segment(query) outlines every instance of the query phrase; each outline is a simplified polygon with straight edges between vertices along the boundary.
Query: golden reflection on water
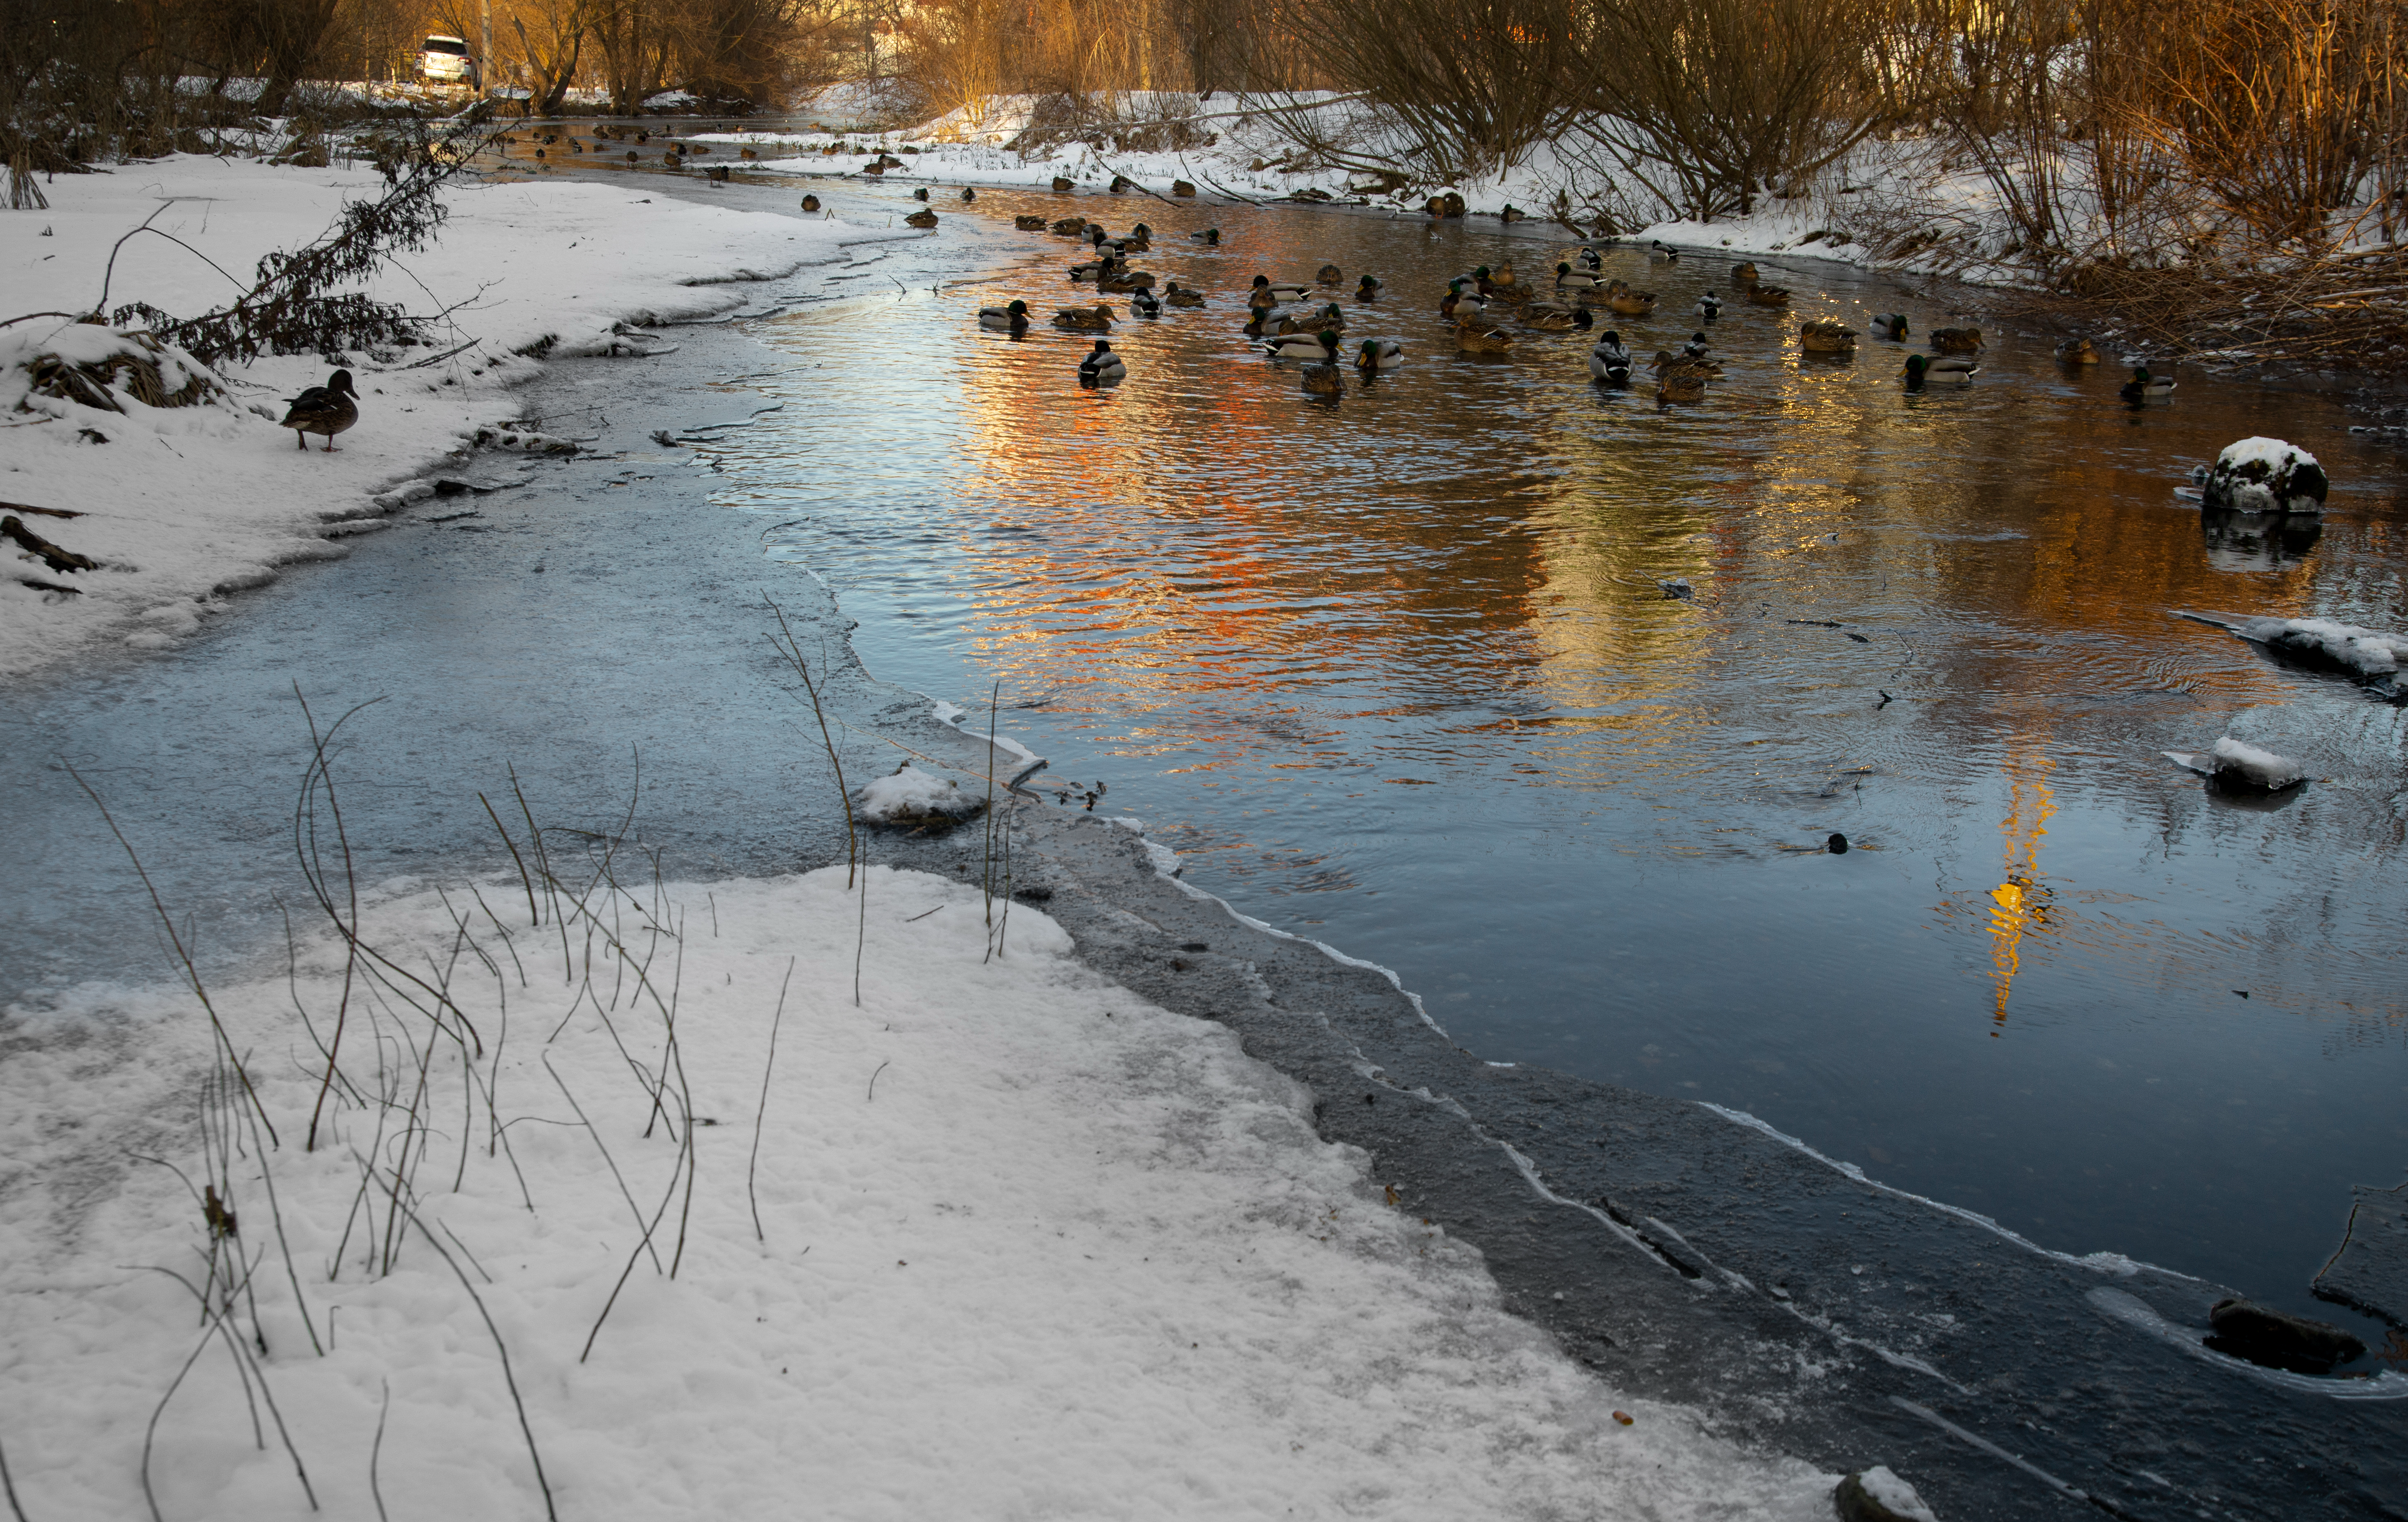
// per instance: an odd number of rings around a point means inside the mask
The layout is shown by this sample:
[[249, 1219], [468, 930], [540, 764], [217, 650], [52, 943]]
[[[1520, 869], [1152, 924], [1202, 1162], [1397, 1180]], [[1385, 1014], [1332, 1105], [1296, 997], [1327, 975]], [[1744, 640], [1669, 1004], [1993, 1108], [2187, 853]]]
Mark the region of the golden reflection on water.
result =
[[2025, 736], [2012, 748], [2006, 764], [2010, 783], [2010, 809], [2000, 827], [2006, 845], [2003, 881], [1989, 892], [1991, 955], [1995, 974], [1994, 1036], [2003, 1035], [2013, 983], [2021, 967], [2022, 944], [2028, 931], [2050, 928], [2053, 891], [2042, 882], [2038, 854], [2056, 809], [2053, 792], [2045, 779], [2055, 763]]

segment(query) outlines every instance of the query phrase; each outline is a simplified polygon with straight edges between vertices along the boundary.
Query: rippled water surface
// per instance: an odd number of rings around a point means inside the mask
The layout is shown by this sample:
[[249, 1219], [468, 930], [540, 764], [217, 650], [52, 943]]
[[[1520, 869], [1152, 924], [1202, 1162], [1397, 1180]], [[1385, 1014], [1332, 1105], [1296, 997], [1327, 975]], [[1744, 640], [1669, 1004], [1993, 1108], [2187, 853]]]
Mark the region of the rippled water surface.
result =
[[[2408, 1164], [2402, 714], [2334, 680], [2286, 671], [2173, 610], [2309, 614], [2401, 627], [2403, 495], [2397, 454], [2352, 440], [2333, 401], [2182, 374], [2176, 401], [2138, 412], [2116, 402], [2117, 367], [2060, 371], [2044, 339], [1999, 331], [1970, 390], [1904, 395], [1896, 347], [1870, 340], [1852, 363], [1801, 357], [1797, 320], [1904, 309], [1921, 332], [1949, 323], [1948, 299], [1810, 261], [1760, 263], [1798, 294], [1791, 312], [1728, 306], [1711, 337], [1729, 373], [1689, 409], [1588, 384], [1583, 337], [1523, 336], [1507, 357], [1458, 358], [1433, 311], [1446, 277], [1482, 261], [1548, 270], [1558, 238], [1329, 212], [985, 194], [970, 216], [1005, 226], [1016, 209], [1152, 221], [1161, 240], [1141, 266], [1213, 293], [1212, 306], [1115, 328], [1131, 378], [1101, 395], [1073, 385], [1083, 336], [979, 332], [977, 307], [1025, 295], [1041, 317], [1074, 298], [1068, 240], [1021, 234], [1025, 260], [997, 279], [878, 294], [777, 320], [760, 330], [793, 363], [766, 383], [786, 409], [726, 448], [727, 503], [761, 514], [771, 552], [819, 569], [843, 598], [873, 671], [972, 708], [1000, 681], [1004, 727], [1186, 854], [1189, 878], [1254, 914], [1394, 967], [1458, 1041], [1481, 1054], [1743, 1109], [1888, 1182], [1985, 1212], [2055, 1247], [2129, 1252], [2295, 1304], [2339, 1238], [2352, 1183], [2395, 1184]], [[1330, 404], [1304, 397], [1295, 367], [1248, 352], [1238, 297], [1253, 273], [1304, 280], [1325, 260], [1386, 282], [1378, 305], [1347, 302], [1348, 335], [1401, 338], [1408, 366]], [[2256, 432], [2315, 449], [2338, 482], [2322, 533], [2280, 543], [2211, 534], [2172, 491], [2190, 465]], [[2303, 761], [2315, 780], [2273, 806], [2226, 802], [2162, 757], [2230, 733]], [[1684, 338], [1698, 292], [1728, 288], [1727, 261], [1697, 250], [1671, 270], [1625, 250], [1608, 260], [1676, 315], [1619, 323], [1643, 352]], [[1215, 250], [1181, 236], [1211, 216], [1226, 235]]]

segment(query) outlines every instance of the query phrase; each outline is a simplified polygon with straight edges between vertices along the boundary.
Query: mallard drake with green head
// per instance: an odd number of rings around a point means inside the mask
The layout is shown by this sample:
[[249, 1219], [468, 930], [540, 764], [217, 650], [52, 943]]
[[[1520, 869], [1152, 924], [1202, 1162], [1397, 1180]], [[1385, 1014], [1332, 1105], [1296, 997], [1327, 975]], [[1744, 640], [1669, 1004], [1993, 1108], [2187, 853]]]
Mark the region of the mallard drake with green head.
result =
[[1132, 295], [1130, 302], [1131, 310], [1137, 316], [1148, 318], [1159, 318], [1163, 309], [1164, 302], [1150, 291], [1140, 289]]
[[1273, 359], [1305, 359], [1335, 365], [1340, 345], [1335, 330], [1325, 329], [1317, 333], [1297, 332], [1267, 339], [1259, 347]]
[[978, 314], [981, 328], [1022, 334], [1025, 332], [1031, 323], [1025, 300], [1015, 299], [1007, 305], [983, 307]]
[[1356, 369], [1366, 375], [1400, 367], [1402, 360], [1402, 345], [1394, 339], [1366, 339], [1360, 345], [1354, 363]]
[[1722, 306], [1721, 300], [1714, 293], [1707, 292], [1700, 296], [1694, 309], [1696, 315], [1706, 322], [1713, 322], [1719, 317]]
[[1885, 340], [1898, 341], [1907, 337], [1910, 330], [1908, 318], [1902, 314], [1894, 313], [1875, 315], [1868, 324], [1875, 336]]
[[289, 401], [288, 411], [280, 425], [295, 431], [297, 448], [307, 452], [306, 436], [316, 433], [325, 438], [324, 452], [334, 452], [333, 438], [353, 426], [358, 418], [353, 380], [348, 369], [336, 369], [324, 385], [307, 388]]
[[1652, 262], [1670, 264], [1677, 263], [1680, 256], [1677, 251], [1658, 240], [1651, 240], [1650, 258]]
[[1322, 305], [1303, 320], [1306, 326], [1327, 328], [1343, 334], [1346, 326], [1346, 312], [1339, 303], [1332, 301]]
[[2135, 366], [2131, 372], [2132, 378], [2119, 389], [2119, 396], [2126, 401], [2142, 402], [2170, 398], [2176, 386], [2176, 381], [2170, 376], [2155, 376], [2144, 366]]
[[1302, 299], [1308, 293], [1308, 287], [1300, 284], [1282, 283], [1274, 284], [1265, 276], [1258, 274], [1253, 279], [1252, 289], [1258, 295], [1268, 295], [1272, 302]]
[[1484, 309], [1485, 302], [1468, 288], [1465, 280], [1457, 279], [1450, 283], [1447, 294], [1441, 298], [1439, 309], [1440, 318], [1451, 321], [1460, 321], [1468, 315], [1476, 316]]
[[1083, 357], [1079, 366], [1078, 375], [1080, 386], [1087, 388], [1114, 384], [1125, 379], [1126, 369], [1123, 358], [1112, 351], [1108, 340], [1098, 338], [1089, 354]]
[[1115, 313], [1107, 303], [1098, 302], [1090, 308], [1075, 308], [1060, 309], [1053, 320], [1054, 325], [1068, 330], [1109, 331], [1113, 324]]
[[1601, 337], [1591, 350], [1588, 360], [1589, 369], [1594, 380], [1617, 385], [1627, 385], [1632, 368], [1632, 357], [1617, 332], [1610, 330]]
[[1598, 273], [1584, 269], [1575, 269], [1569, 261], [1557, 263], [1555, 285], [1561, 291], [1584, 291], [1604, 283]]
[[1979, 369], [1978, 363], [1970, 357], [1959, 355], [1944, 355], [1928, 358], [1920, 354], [1910, 354], [1906, 360], [1903, 374], [1907, 390], [1920, 390], [1928, 383], [1967, 385]]
[[1217, 227], [1210, 227], [1189, 234], [1192, 239], [1209, 245], [1217, 245], [1220, 240], [1220, 233]]
[[1601, 257], [1593, 247], [1584, 246], [1578, 250], [1576, 258], [1579, 267], [1586, 271], [1595, 272], [1601, 269]]
[[1361, 277], [1354, 297], [1359, 301], [1376, 301], [1383, 283], [1368, 274]]

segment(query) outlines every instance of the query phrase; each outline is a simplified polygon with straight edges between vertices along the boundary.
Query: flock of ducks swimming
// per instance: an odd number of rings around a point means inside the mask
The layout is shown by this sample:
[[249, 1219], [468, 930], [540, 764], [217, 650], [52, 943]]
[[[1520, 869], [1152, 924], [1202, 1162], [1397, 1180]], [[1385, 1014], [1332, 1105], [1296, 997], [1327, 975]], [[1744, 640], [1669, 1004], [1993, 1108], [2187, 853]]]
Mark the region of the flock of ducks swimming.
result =
[[[1555, 265], [1552, 282], [1541, 287], [1517, 278], [1511, 265], [1483, 266], [1451, 280], [1437, 308], [1458, 352], [1476, 354], [1510, 353], [1518, 340], [1509, 326], [1542, 334], [1594, 331], [1598, 309], [1624, 318], [1656, 316], [1660, 296], [1605, 275], [1598, 249], [1584, 246]], [[1349, 364], [1366, 380], [1402, 366], [1405, 347], [1394, 338], [1364, 338], [1343, 358], [1348, 313], [1337, 297], [1346, 283], [1339, 266], [1326, 263], [1311, 282], [1278, 283], [1257, 273], [1247, 294], [1244, 332], [1270, 358], [1301, 361], [1301, 387], [1310, 395], [1334, 396], [1342, 391], [1341, 369]], [[1020, 216], [1015, 225], [1079, 238], [1093, 257], [1069, 266], [1069, 278], [1109, 294], [1125, 294], [1133, 315], [1154, 320], [1169, 309], [1203, 307], [1209, 297], [1170, 279], [1156, 292], [1154, 274], [1130, 267], [1128, 256], [1151, 250], [1154, 233], [1141, 222], [1120, 238], [1082, 218]], [[1928, 335], [1931, 354], [1908, 354], [1900, 377], [1908, 392], [1971, 383], [1984, 342], [1979, 327], [1942, 327]], [[1659, 351], [1650, 363], [1659, 408], [1701, 401], [1707, 382], [1724, 375], [1702, 327], [1678, 352]], [[1764, 281], [1752, 260], [1732, 266], [1730, 297], [1708, 291], [1691, 309], [1701, 323], [1714, 323], [1727, 300], [1779, 309], [1791, 304], [1790, 291]], [[1592, 380], [1610, 387], [1629, 386], [1637, 361], [1617, 330], [1598, 336], [1587, 357]], [[1808, 355], [1853, 356], [1859, 333], [1838, 322], [1809, 320], [1799, 324], [1799, 346]], [[1082, 387], [1110, 386], [1126, 378], [1126, 362], [1101, 336], [1078, 366]], [[1109, 301], [1057, 309], [1050, 323], [1066, 331], [1110, 333], [1119, 317]], [[1025, 300], [981, 309], [980, 326], [1022, 336], [1034, 323]], [[2129, 403], [2164, 398], [2176, 383], [2136, 364], [2120, 395]], [[1912, 329], [1905, 315], [1888, 312], [1870, 321], [1875, 337], [1904, 344]], [[2100, 356], [2088, 337], [2059, 343], [2056, 357], [2068, 366], [2096, 364]], [[1381, 300], [1383, 282], [1367, 273], [1352, 294], [1357, 304]], [[1649, 250], [1654, 263], [1676, 265], [1679, 252], [1657, 241]], [[1218, 244], [1217, 228], [1188, 235], [1200, 243]]]

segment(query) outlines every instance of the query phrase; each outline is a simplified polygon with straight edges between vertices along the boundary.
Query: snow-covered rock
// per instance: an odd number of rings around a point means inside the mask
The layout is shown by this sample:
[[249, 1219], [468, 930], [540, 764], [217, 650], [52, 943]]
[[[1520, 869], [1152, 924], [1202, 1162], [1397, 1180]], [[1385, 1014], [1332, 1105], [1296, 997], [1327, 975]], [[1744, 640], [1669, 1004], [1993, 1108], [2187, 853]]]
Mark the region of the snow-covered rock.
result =
[[870, 824], [920, 825], [935, 822], [956, 822], [976, 814], [985, 800], [964, 790], [953, 779], [938, 777], [906, 762], [896, 773], [874, 780], [856, 792], [857, 816]]
[[2227, 736], [2219, 739], [2208, 753], [2196, 754], [2165, 752], [2166, 757], [2189, 769], [2200, 773], [2218, 785], [2243, 791], [2275, 793], [2299, 785], [2306, 779], [2303, 768], [2295, 761]]
[[2266, 619], [2246, 620], [2236, 631], [2286, 655], [2366, 679], [2394, 676], [2408, 658], [2408, 638], [2322, 619]]
[[1876, 1465], [1843, 1478], [1834, 1494], [1834, 1510], [1844, 1522], [1937, 1522], [1937, 1516], [1911, 1485], [1884, 1466]]
[[2201, 481], [2202, 501], [2207, 508], [2250, 512], [2321, 513], [2329, 487], [2328, 478], [2315, 455], [2284, 440], [2266, 437], [2252, 437], [2225, 447]]

